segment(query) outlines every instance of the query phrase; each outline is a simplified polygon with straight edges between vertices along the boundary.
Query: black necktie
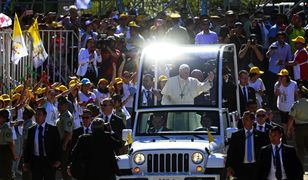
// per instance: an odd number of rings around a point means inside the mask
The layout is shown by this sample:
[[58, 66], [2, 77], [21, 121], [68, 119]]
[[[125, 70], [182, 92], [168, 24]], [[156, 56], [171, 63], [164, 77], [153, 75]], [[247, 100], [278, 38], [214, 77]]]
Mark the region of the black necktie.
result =
[[43, 147], [43, 127], [41, 126], [40, 125], [38, 129], [39, 129], [38, 139], [39, 147], [39, 154], [40, 156], [44, 156]]
[[277, 145], [276, 147], [275, 155], [275, 159], [276, 170], [275, 174], [277, 179], [280, 180], [282, 179], [282, 172], [281, 168], [280, 153], [279, 155], [280, 147], [279, 149]]
[[85, 134], [89, 134], [89, 128], [86, 128], [85, 133]]
[[147, 101], [150, 101], [151, 99], [151, 91], [149, 89], [147, 92]]
[[263, 126], [259, 125], [259, 130], [262, 131], [263, 131]]
[[105, 117], [105, 123], [108, 123], [109, 121], [109, 119], [107, 115]]
[[247, 101], [247, 97], [246, 88], [244, 85], [243, 89], [243, 93], [245, 105], [246, 105]]
[[21, 135], [19, 131], [18, 126], [14, 126], [14, 129], [17, 135]]

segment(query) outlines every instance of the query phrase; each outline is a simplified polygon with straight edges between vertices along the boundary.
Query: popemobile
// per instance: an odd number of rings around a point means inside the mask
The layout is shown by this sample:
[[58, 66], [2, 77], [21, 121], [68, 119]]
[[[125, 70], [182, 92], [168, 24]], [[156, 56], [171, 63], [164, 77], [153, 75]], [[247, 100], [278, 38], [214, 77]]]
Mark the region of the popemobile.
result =
[[212, 180], [225, 179], [225, 163], [228, 141], [232, 133], [236, 131], [236, 119], [239, 113], [239, 93], [236, 85], [238, 79], [236, 50], [234, 44], [191, 46], [180, 46], [164, 44], [153, 44], [143, 49], [139, 69], [135, 108], [136, 114], [133, 131], [125, 128], [122, 133], [123, 139], [131, 144], [128, 154], [118, 156], [118, 164], [120, 171], [119, 180], [127, 180], [131, 179], [140, 180]]

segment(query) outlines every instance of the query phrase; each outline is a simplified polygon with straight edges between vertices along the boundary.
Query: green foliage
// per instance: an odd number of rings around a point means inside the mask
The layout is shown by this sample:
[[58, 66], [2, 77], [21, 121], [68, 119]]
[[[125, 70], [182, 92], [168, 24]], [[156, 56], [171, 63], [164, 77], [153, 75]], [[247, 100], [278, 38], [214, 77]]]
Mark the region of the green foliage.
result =
[[[129, 9], [136, 6], [139, 10], [144, 11], [144, 13], [154, 17], [163, 10], [165, 6], [173, 0], [122, 0], [123, 6]], [[185, 4], [187, 2], [194, 16], [199, 16], [201, 12], [201, 0], [176, 0], [171, 6], [166, 9], [167, 12], [178, 11], [182, 14], [188, 14], [189, 10]], [[102, 15], [107, 11], [111, 9], [116, 9], [116, 0], [92, 0], [92, 9], [83, 11], [86, 13], [89, 13]], [[209, 6], [210, 14], [215, 14], [217, 15], [216, 11], [218, 7], [224, 8], [224, 0], [206, 0], [206, 2]], [[258, 4], [263, 4], [266, 0], [240, 0], [241, 2], [242, 10], [249, 10], [254, 7]], [[141, 5], [144, 4], [144, 7]]]

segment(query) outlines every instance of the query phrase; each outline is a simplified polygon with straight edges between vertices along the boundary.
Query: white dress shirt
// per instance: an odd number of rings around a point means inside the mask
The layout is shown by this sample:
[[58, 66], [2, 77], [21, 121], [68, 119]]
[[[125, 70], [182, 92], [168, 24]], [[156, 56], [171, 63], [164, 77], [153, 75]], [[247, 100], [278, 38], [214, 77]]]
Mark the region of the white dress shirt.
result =
[[[265, 132], [265, 126], [266, 124], [264, 122], [261, 126], [258, 122], [256, 124], [256, 128], [258, 131]], [[262, 125], [262, 130], [260, 130], [260, 125], [261, 127]]]
[[91, 134], [92, 133], [91, 126], [87, 127], [83, 126], [84, 134], [86, 134], [86, 130], [88, 127], [88, 133]]
[[44, 123], [40, 125], [38, 123], [36, 126], [34, 141], [34, 150], [33, 154], [36, 156], [40, 156], [39, 151], [39, 126], [42, 126], [43, 128], [42, 132], [43, 140], [43, 146], [44, 156], [46, 156], [45, 146], [44, 145], [44, 140], [45, 132], [46, 120]]
[[[271, 143], [272, 147], [272, 153], [271, 158], [272, 156], [271, 164], [271, 168], [269, 174], [267, 178], [269, 179], [267, 180], [277, 180], [276, 175], [275, 176], [276, 169], [274, 165], [274, 158], [272, 157], [275, 157], [276, 149], [276, 145], [272, 144]], [[287, 178], [283, 164], [282, 157], [282, 153], [281, 142], [278, 146], [280, 150], [279, 151], [281, 165], [282, 175], [282, 179], [287, 179]]]
[[[248, 146], [247, 145], [247, 140], [248, 138], [245, 138], [245, 149], [244, 162], [242, 163], [252, 163], [256, 162], [255, 156], [254, 145], [254, 137], [253, 139], [254, 135], [253, 130], [254, 129], [249, 130], [252, 134], [249, 138], [251, 138], [252, 148], [252, 161], [250, 162], [248, 161], [247, 152], [248, 148], [247, 150]], [[247, 136], [248, 129], [247, 131], [247, 129], [244, 129], [245, 133], [245, 136]]]
[[108, 118], [108, 122], [106, 122], [106, 116], [103, 112], [103, 118], [105, 123], [110, 123], [111, 119], [112, 113], [107, 116]]

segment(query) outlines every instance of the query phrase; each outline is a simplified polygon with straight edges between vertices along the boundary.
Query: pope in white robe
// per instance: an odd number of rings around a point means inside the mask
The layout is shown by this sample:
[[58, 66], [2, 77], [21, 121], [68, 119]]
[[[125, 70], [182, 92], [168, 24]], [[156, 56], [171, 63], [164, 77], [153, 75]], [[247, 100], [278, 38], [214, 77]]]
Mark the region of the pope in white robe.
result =
[[209, 91], [212, 86], [212, 82], [214, 78], [214, 76], [213, 72], [209, 72], [209, 76], [207, 81], [203, 82], [198, 81], [196, 78], [190, 77], [189, 78], [190, 71], [190, 67], [186, 64], [182, 64], [179, 69], [179, 74], [180, 75], [169, 78], [165, 86], [162, 90], [161, 92], [163, 96], [162, 99], [162, 105], [167, 105], [190, 104], [194, 104], [194, 98], [196, 97], [203, 92]]

